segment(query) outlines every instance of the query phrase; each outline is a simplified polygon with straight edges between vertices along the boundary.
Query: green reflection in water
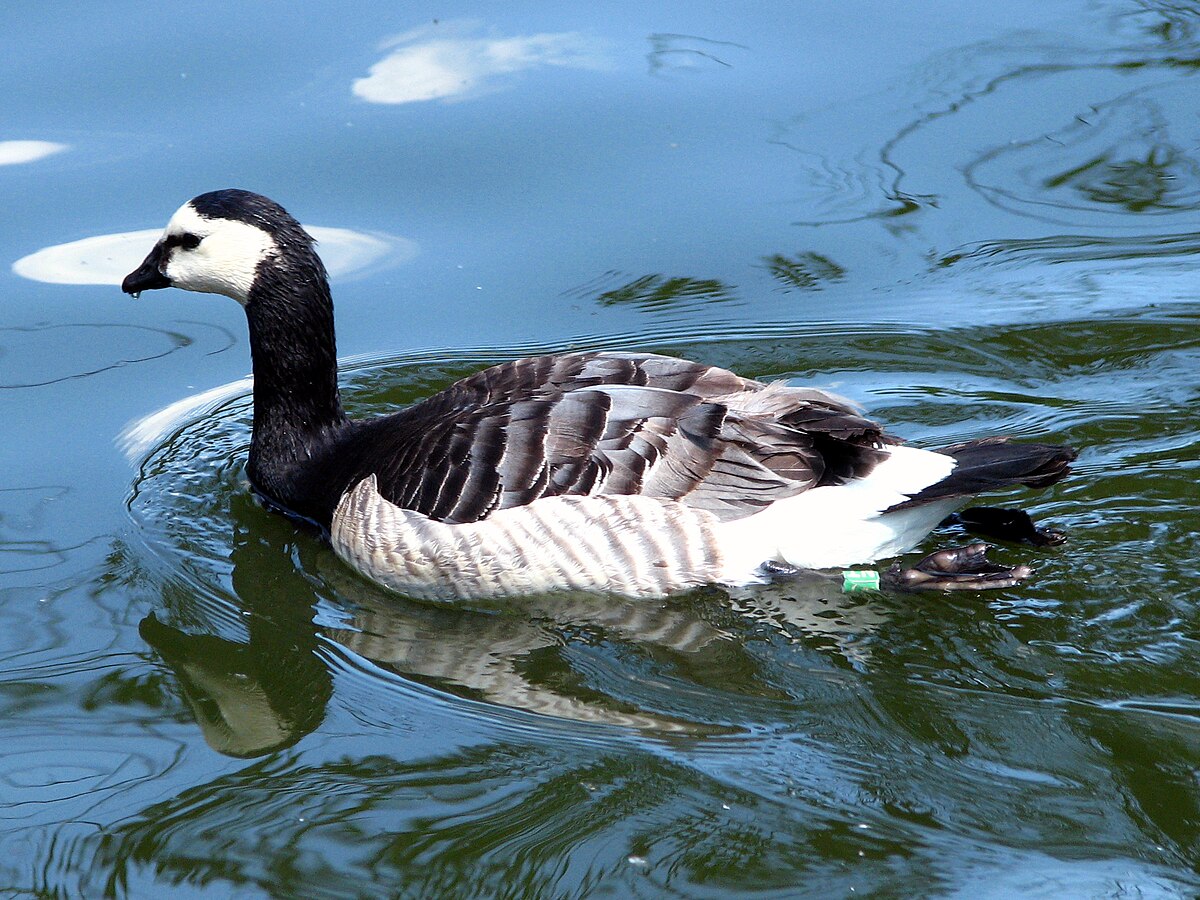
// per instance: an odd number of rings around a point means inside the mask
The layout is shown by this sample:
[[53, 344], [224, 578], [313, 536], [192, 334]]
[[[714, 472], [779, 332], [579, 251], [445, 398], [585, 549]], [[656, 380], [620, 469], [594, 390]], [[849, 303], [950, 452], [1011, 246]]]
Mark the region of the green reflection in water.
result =
[[655, 310], [692, 302], [726, 302], [735, 297], [732, 287], [717, 280], [685, 277], [672, 277], [654, 274], [640, 277], [620, 287], [601, 293], [595, 301], [603, 306], [628, 305], [647, 310]]
[[780, 254], [773, 254], [764, 258], [763, 262], [771, 275], [787, 289], [817, 289], [827, 282], [844, 280], [847, 270], [825, 255], [810, 251], [798, 253], [790, 257]]
[[1192, 165], [1189, 157], [1172, 145], [1159, 144], [1151, 148], [1143, 159], [1130, 158], [1120, 159], [1108, 153], [1091, 159], [1055, 177], [1046, 179], [1044, 186], [1049, 189], [1069, 186], [1093, 203], [1118, 205], [1133, 213], [1140, 213], [1154, 208], [1167, 209], [1180, 208], [1170, 198], [1180, 187], [1195, 181], [1195, 173], [1187, 171]]

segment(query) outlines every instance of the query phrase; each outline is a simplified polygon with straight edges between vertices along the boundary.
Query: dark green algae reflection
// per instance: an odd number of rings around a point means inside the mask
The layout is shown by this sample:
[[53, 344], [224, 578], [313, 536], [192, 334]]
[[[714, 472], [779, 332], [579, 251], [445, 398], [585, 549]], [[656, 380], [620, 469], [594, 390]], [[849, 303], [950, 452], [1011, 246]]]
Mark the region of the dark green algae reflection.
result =
[[[152, 701], [201, 732], [212, 748], [248, 761], [126, 818], [87, 842], [91, 871], [112, 890], [151, 878], [334, 896], [345, 878], [406, 886], [413, 895], [585, 893], [600, 883], [620, 892], [778, 890], [815, 878], [826, 892], [1021, 889], [1053, 876], [1102, 892], [1120, 884], [1181, 888], [1200, 853], [1195, 761], [1200, 758], [1200, 674], [1196, 662], [1194, 490], [1200, 427], [1195, 407], [1200, 356], [1196, 309], [964, 332], [869, 329], [656, 345], [654, 349], [698, 357], [752, 374], [833, 384], [917, 442], [941, 443], [990, 432], [1068, 441], [1085, 449], [1074, 477], [1055, 491], [1030, 497], [1032, 512], [1070, 533], [1063, 549], [1000, 548], [1001, 557], [1031, 561], [1039, 570], [1029, 586], [993, 597], [845, 597], [815, 583], [729, 595], [715, 588], [654, 605], [574, 597], [529, 598], [509, 604], [446, 608], [386, 595], [353, 576], [313, 537], [251, 501], [240, 471], [250, 414], [246, 396], [175, 430], [144, 461], [131, 505], [139, 539], [114, 557], [112, 578], [137, 585], [153, 666], [130, 668], [131, 689], [109, 684], [110, 697]], [[380, 362], [348, 371], [347, 401], [360, 414], [411, 401], [504, 354]]]

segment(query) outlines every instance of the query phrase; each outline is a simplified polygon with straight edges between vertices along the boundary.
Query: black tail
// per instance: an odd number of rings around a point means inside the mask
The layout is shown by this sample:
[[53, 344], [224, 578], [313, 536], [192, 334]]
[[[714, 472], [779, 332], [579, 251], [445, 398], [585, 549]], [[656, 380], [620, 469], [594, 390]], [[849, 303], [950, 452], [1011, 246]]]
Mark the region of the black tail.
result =
[[1071, 447], [1040, 444], [1010, 443], [1007, 438], [995, 437], [971, 441], [942, 448], [936, 452], [954, 457], [958, 465], [947, 478], [924, 489], [909, 500], [891, 509], [902, 509], [933, 500], [971, 496], [988, 491], [1019, 484], [1035, 488], [1044, 488], [1062, 479], [1070, 470], [1070, 463], [1077, 457], [1077, 451]]

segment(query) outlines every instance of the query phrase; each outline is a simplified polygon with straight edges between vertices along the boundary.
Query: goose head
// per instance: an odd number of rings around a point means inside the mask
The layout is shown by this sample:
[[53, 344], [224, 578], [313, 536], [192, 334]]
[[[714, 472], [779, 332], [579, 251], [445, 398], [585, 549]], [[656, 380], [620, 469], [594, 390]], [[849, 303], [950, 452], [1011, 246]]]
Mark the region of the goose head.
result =
[[230, 296], [244, 306], [249, 304], [252, 290], [265, 266], [286, 265], [289, 259], [315, 259], [314, 241], [292, 216], [274, 201], [250, 191], [227, 189], [199, 195], [181, 206], [170, 219], [163, 233], [141, 265], [122, 280], [122, 291], [136, 296], [143, 291], [171, 287]]

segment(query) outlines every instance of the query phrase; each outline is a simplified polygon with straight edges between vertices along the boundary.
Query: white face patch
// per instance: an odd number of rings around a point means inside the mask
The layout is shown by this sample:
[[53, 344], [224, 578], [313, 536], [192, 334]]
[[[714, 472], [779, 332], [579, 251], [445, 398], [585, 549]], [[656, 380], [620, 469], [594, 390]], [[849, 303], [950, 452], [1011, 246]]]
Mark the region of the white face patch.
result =
[[262, 229], [240, 221], [220, 218], [209, 219], [200, 215], [189, 202], [178, 210], [167, 225], [160, 242], [172, 244], [165, 252], [161, 271], [171, 282], [172, 286], [187, 290], [221, 294], [232, 298], [245, 305], [260, 261], [277, 252], [278, 248], [272, 237]]

